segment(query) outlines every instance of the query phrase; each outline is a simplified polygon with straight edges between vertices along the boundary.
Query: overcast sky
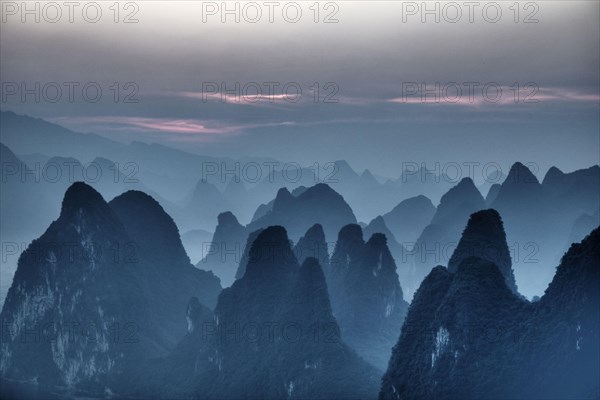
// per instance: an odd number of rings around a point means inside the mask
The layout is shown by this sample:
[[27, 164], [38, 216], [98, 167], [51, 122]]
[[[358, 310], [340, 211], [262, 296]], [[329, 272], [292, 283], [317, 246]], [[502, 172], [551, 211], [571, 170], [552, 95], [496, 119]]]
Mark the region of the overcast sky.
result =
[[[599, 163], [600, 64], [598, 20], [600, 9], [597, 1], [570, 1], [520, 2], [518, 16], [512, 1], [480, 2], [472, 11], [462, 2], [429, 3], [430, 10], [438, 6], [440, 23], [435, 22], [436, 14], [423, 15], [420, 2], [358, 1], [320, 2], [317, 23], [313, 2], [278, 2], [269, 21], [269, 8], [262, 2], [257, 2], [263, 17], [254, 24], [257, 7], [239, 2], [239, 22], [221, 12], [221, 2], [179, 1], [145, 1], [122, 5], [117, 17], [109, 2], [99, 2], [102, 15], [95, 24], [84, 20], [82, 6], [73, 10], [73, 23], [69, 22], [69, 10], [61, 5], [62, 18], [55, 24], [56, 8], [40, 9], [40, 22], [36, 23], [32, 14], [23, 15], [20, 2], [3, 2], [0, 41], [2, 96], [1, 108], [51, 120], [75, 130], [98, 133], [117, 140], [157, 142], [203, 154], [234, 156], [263, 156], [307, 164], [346, 158], [358, 171], [367, 168], [380, 175], [397, 176], [402, 162], [497, 162], [506, 166], [517, 160], [539, 164], [542, 172], [554, 164], [567, 171]], [[103, 93], [96, 104], [85, 100], [81, 88], [87, 84], [90, 98], [94, 97], [94, 81]], [[31, 93], [22, 98], [22, 82], [31, 90], [38, 81], [41, 88], [38, 102]], [[236, 98], [236, 93], [222, 94], [220, 84], [235, 92], [236, 81], [249, 96]], [[422, 97], [423, 82], [430, 91], [439, 83], [438, 100], [431, 93]], [[77, 82], [71, 102], [64, 82]], [[56, 94], [53, 81], [64, 88], [59, 100], [55, 102]], [[95, 8], [87, 7], [86, 19], [95, 19]], [[119, 83], [118, 102], [114, 101], [114, 82]], [[296, 18], [296, 3], [302, 12], [297, 23], [289, 22]], [[257, 83], [264, 96], [255, 99]], [[123, 103], [128, 94], [138, 103]], [[122, 23], [128, 17], [139, 22]]]

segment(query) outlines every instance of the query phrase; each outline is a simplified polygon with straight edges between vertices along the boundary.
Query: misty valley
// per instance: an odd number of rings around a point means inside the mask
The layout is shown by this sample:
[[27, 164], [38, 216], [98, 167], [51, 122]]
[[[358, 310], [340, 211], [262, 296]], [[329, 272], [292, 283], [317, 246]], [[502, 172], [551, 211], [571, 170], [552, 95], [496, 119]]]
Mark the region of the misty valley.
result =
[[[378, 180], [368, 170], [358, 175], [346, 161], [333, 161], [326, 183], [315, 182], [314, 168], [306, 167], [303, 181], [274, 168], [261, 180], [251, 182], [234, 173], [233, 160], [202, 157], [165, 147], [118, 143], [92, 134], [81, 134], [37, 118], [2, 112], [2, 334], [0, 367], [3, 398], [175, 398], [222, 399], [255, 398], [322, 399], [589, 398], [598, 397], [600, 277], [600, 166], [566, 173], [552, 166], [540, 180], [520, 161], [493, 177], [498, 183], [477, 183], [469, 176], [453, 182], [432, 171], [405, 170], [397, 180]], [[41, 171], [67, 166], [52, 179]], [[83, 171], [94, 163], [99, 172], [93, 175]], [[38, 142], [41, 134], [50, 138], [53, 146]], [[175, 191], [173, 185], [187, 186], [187, 191]], [[206, 164], [210, 173], [199, 175]], [[128, 173], [121, 166], [136, 166]]]

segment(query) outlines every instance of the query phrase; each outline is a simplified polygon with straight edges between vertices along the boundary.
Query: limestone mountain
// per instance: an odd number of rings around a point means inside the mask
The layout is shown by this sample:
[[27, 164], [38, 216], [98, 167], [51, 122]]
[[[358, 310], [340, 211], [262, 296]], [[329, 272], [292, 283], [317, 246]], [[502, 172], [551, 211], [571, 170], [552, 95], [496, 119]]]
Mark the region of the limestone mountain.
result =
[[507, 243], [502, 220], [498, 212], [492, 209], [479, 211], [471, 215], [457, 247], [451, 257], [448, 263], [448, 270], [455, 273], [463, 260], [469, 257], [477, 257], [493, 263], [497, 266], [504, 277], [507, 285], [515, 294], [518, 294], [517, 286], [512, 268], [512, 263], [510, 254]]
[[387, 245], [387, 237], [381, 233], [376, 233], [365, 243], [362, 237], [362, 229], [356, 224], [346, 226], [340, 230], [336, 246], [330, 261], [328, 276], [333, 311], [342, 331], [342, 338], [366, 360], [381, 370], [386, 366], [394, 343], [405, 316], [408, 305], [404, 300], [394, 260]]
[[435, 265], [442, 264], [447, 264], [451, 255], [459, 240], [470, 215], [475, 212], [485, 208], [485, 201], [471, 179], [466, 177], [444, 194], [429, 225], [423, 230], [411, 252], [413, 263], [412, 274], [409, 280], [405, 284], [409, 289], [409, 296], [411, 296], [424, 278]]
[[504, 276], [495, 264], [477, 257], [470, 257], [463, 260], [453, 273], [442, 267], [435, 267], [421, 285], [414, 298], [382, 384], [380, 399], [465, 398], [596, 398], [600, 393], [597, 376], [600, 371], [600, 327], [599, 323], [600, 291], [600, 228], [597, 228], [579, 244], [574, 244], [564, 256], [548, 289], [539, 301], [530, 303], [514, 294], [508, 287]]
[[322, 268], [327, 269], [329, 268], [329, 260], [328, 245], [326, 241], [322, 226], [320, 224], [316, 224], [307, 230], [304, 236], [302, 236], [294, 248], [294, 252], [300, 264], [302, 264], [307, 258], [312, 257], [317, 259]]
[[[11, 336], [5, 336], [1, 347], [2, 357], [1, 373], [3, 378], [18, 380], [37, 380], [40, 384], [52, 386], [82, 387], [104, 391], [104, 387], [114, 388], [120, 384], [117, 377], [128, 372], [144, 354], [157, 355], [166, 350], [162, 339], [153, 332], [154, 325], [147, 300], [141, 295], [143, 287], [137, 276], [136, 265], [123, 247], [133, 241], [114, 212], [96, 191], [82, 183], [75, 183], [66, 191], [59, 218], [53, 222], [41, 237], [33, 241], [20, 258], [17, 270], [1, 314], [2, 325], [10, 328]], [[115, 339], [115, 328], [124, 339]], [[42, 331], [39, 326], [47, 327]]]
[[34, 240], [20, 258], [16, 274], [0, 316], [1, 322], [11, 333], [3, 338], [1, 374], [3, 378], [21, 381], [35, 380], [50, 387], [65, 387], [101, 393], [107, 389], [115, 391], [124, 389], [146, 360], [168, 354], [186, 333], [186, 323], [177, 316], [194, 294], [213, 307], [220, 289], [218, 281], [212, 274], [195, 269], [190, 263], [181, 244], [176, 226], [155, 200], [141, 192], [129, 191], [107, 204], [98, 192], [84, 183], [76, 182], [66, 191], [59, 216], [38, 239]]
[[[235, 279], [239, 279], [244, 276], [246, 271], [246, 267], [251, 259], [261, 256], [258, 254], [254, 254], [252, 251], [252, 246], [259, 236], [264, 229], [260, 228], [250, 233], [247, 238], [241, 258], [241, 259], [236, 272]], [[260, 245], [257, 249], [261, 249]]]
[[316, 259], [308, 257], [300, 267], [291, 248], [285, 229], [275, 225], [262, 231], [252, 245], [252, 252], [258, 256], [249, 259], [245, 274], [222, 292], [215, 313], [218, 329], [214, 336], [214, 350], [211, 356], [212, 368], [200, 374], [211, 378], [197, 381], [196, 392], [207, 398], [366, 398], [373, 397], [378, 384], [376, 371], [357, 356], [341, 339], [336, 321], [331, 312], [325, 277]]
[[382, 216], [386, 224], [394, 234], [400, 244], [407, 243], [414, 243], [417, 239], [423, 230], [431, 221], [436, 209], [429, 199], [423, 195], [419, 195], [402, 201], [390, 211]]
[[218, 215], [217, 221], [218, 221], [213, 237], [210, 243], [204, 243], [203, 248], [204, 258], [195, 265], [199, 268], [213, 271], [221, 280], [222, 286], [227, 287], [231, 285], [235, 279], [235, 275], [242, 257], [243, 247], [247, 237], [247, 229], [239, 223], [236, 217], [230, 212], [225, 212]]
[[527, 289], [523, 293], [529, 296], [533, 293], [541, 293], [551, 280], [555, 272], [553, 266], [559, 262], [569, 238], [570, 231], [577, 219], [583, 214], [594, 215], [598, 210], [600, 199], [600, 167], [596, 166], [568, 173], [565, 173], [554, 167], [550, 168], [541, 184], [527, 167], [520, 163], [515, 163], [509, 173], [492, 205], [502, 216], [508, 241], [518, 256], [513, 262], [516, 277], [522, 289]]
[[315, 222], [321, 224], [327, 240], [335, 238], [339, 230], [348, 223], [356, 223], [356, 219], [350, 207], [345, 201], [343, 197], [326, 184], [317, 184], [294, 196], [285, 188], [279, 189], [271, 210], [264, 216], [252, 222], [247, 226], [250, 231], [274, 225], [280, 225], [285, 226], [291, 239], [296, 242]]
[[363, 229], [363, 233], [365, 237], [370, 237], [375, 234], [378, 233], [385, 235], [387, 241], [387, 245], [396, 265], [399, 278], [401, 283], [409, 279], [410, 275], [410, 270], [409, 253], [403, 245], [398, 242], [394, 234], [388, 228], [383, 217], [379, 216], [374, 219], [366, 226]]

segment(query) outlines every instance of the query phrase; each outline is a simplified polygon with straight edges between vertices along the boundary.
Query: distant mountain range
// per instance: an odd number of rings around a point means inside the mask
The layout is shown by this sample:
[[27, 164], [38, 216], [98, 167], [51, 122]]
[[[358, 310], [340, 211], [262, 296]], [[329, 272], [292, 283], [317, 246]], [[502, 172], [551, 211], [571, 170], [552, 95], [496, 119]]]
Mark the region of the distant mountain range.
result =
[[[332, 163], [327, 183], [315, 178], [315, 168], [302, 168], [301, 178], [291, 183], [278, 168], [251, 184], [234, 172], [239, 160], [199, 156], [161, 146], [139, 143], [123, 144], [92, 134], [80, 134], [39, 119], [2, 112], [0, 223], [3, 247], [0, 281], [0, 323], [3, 327], [0, 344], [0, 398], [18, 398], [33, 390], [31, 397], [337, 399], [599, 398], [600, 389], [600, 166], [566, 173], [552, 166], [541, 181], [521, 162], [479, 187], [470, 177], [455, 182], [423, 167], [405, 171], [397, 180], [377, 178], [367, 169], [358, 175], [343, 159]], [[206, 164], [230, 169], [226, 179], [202, 172]], [[257, 164], [268, 159], [246, 159]]]
[[[489, 207], [497, 209], [503, 216], [516, 277], [527, 296], [541, 292], [554, 273], [548, 266], [558, 261], [561, 253], [572, 242], [571, 231], [580, 240], [586, 229], [577, 234], [576, 220], [588, 219], [587, 228], [598, 219], [600, 166], [565, 174], [556, 168], [549, 169], [542, 185], [524, 165], [515, 163], [502, 185], [493, 185], [485, 200], [470, 178], [466, 178], [443, 195], [437, 208], [423, 195], [404, 200], [365, 227], [368, 233], [382, 232], [386, 234], [406, 296], [410, 298], [428, 271], [438, 264], [447, 264], [470, 213]], [[126, 190], [136, 189], [151, 194], [173, 218], [183, 233], [201, 230], [214, 231], [219, 214], [239, 210], [249, 216], [254, 198], [256, 204], [273, 189], [273, 183], [260, 183], [248, 188], [234, 176], [221, 188], [207, 180], [197, 179], [193, 189], [176, 204], [147, 186], [143, 179], [129, 179], [130, 172], [123, 163], [95, 156], [91, 164], [84, 164], [75, 158], [63, 157], [35, 158], [46, 162], [32, 170], [7, 147], [2, 145], [3, 166], [11, 165], [10, 170], [3, 168], [7, 178], [2, 196], [4, 201], [2, 234], [7, 240], [23, 247], [51, 221], [52, 210], [59, 207], [61, 194], [73, 180], [102, 172], [91, 184], [108, 199]], [[278, 224], [285, 226], [294, 242], [312, 225], [321, 222], [329, 243], [333, 243], [339, 229], [347, 223], [356, 223], [357, 219], [349, 202], [332, 187], [349, 190], [348, 182], [358, 180], [347, 163], [339, 161], [339, 170], [349, 179], [328, 185], [300, 186], [291, 191], [284, 187], [280, 188], [274, 198], [258, 207], [244, 234], [219, 234], [213, 242], [222, 243], [220, 254], [232, 245], [236, 254], [228, 257], [218, 254], [219, 262], [214, 263], [216, 246], [202, 241], [186, 241], [186, 250], [207, 269], [229, 271], [219, 276], [230, 285], [238, 267], [248, 233], [257, 229]], [[40, 120], [4, 113], [8, 118], [8, 139], [25, 129], [43, 128], [68, 141], [78, 134]], [[15, 257], [3, 260], [5, 281], [9, 281], [17, 263]], [[177, 153], [170, 155], [199, 165], [205, 162], [195, 156], [182, 157]], [[56, 180], [39, 175], [59, 170]], [[373, 185], [382, 185], [369, 174], [362, 174]], [[171, 150], [162, 155], [155, 155], [150, 165], [169, 155]], [[111, 148], [112, 156], [119, 156], [124, 151]], [[140, 159], [146, 160], [150, 155], [140, 150]], [[266, 192], [256, 197], [262, 186]], [[111, 142], [111, 146], [129, 146]], [[539, 266], [534, 273], [531, 264]], [[8, 289], [4, 285], [0, 297]], [[273, 171], [274, 183], [278, 175]]]
[[[598, 394], [597, 379], [600, 329], [598, 325], [600, 245], [600, 229], [567, 251], [545, 296], [532, 304], [517, 292], [501, 216], [493, 209], [472, 213], [447, 268], [438, 265], [424, 278], [410, 306], [405, 299], [386, 233], [374, 232], [366, 242], [360, 225], [351, 222], [340, 229], [331, 256], [322, 224], [311, 224], [294, 245], [283, 226], [269, 225], [250, 232], [229, 213], [220, 215], [220, 236], [236, 232], [248, 238], [231, 286], [223, 290], [214, 274], [193, 267], [184, 249], [176, 225], [155, 199], [140, 191], [128, 191], [107, 203], [97, 191], [83, 183], [74, 183], [65, 193], [59, 218], [23, 253], [0, 317], [7, 331], [0, 348], [3, 356], [0, 371], [5, 387], [14, 388], [12, 382], [36, 382], [46, 387], [65, 387], [80, 391], [138, 397], [267, 398], [375, 398], [429, 398], [536, 397], [559, 393], [564, 399]], [[315, 193], [338, 198], [330, 188], [317, 186], [295, 193], [283, 192], [272, 210], [295, 210], [306, 201], [315, 207]], [[370, 224], [372, 230], [387, 230], [382, 217]], [[307, 220], [287, 219], [297, 231]], [[450, 193], [448, 203], [461, 204]], [[435, 212], [442, 223], [447, 214]]]
[[[375, 178], [369, 170], [358, 173], [343, 159], [315, 166], [285, 169], [286, 163], [269, 158], [247, 158], [235, 160], [230, 158], [204, 156], [173, 149], [163, 145], [134, 142], [126, 144], [92, 133], [79, 133], [39, 118], [2, 111], [2, 143], [28, 162], [44, 165], [52, 157], [74, 158], [86, 167], [94, 159], [101, 158], [117, 164], [125, 177], [138, 180], [171, 214], [183, 231], [195, 229], [211, 229], [219, 212], [232, 211], [245, 223], [249, 222], [256, 207], [271, 200], [282, 186], [291, 191], [300, 186], [310, 187], [318, 183], [326, 183], [343, 196], [352, 207], [359, 220], [368, 221], [389, 211], [402, 200], [421, 195], [425, 195], [435, 203], [456, 181], [442, 173], [412, 166], [401, 172], [399, 177], [389, 179]], [[198, 200], [197, 194], [218, 191], [222, 197], [217, 202], [215, 196], [206, 203]], [[189, 221], [187, 213], [180, 210], [187, 208], [203, 208], [195, 220]], [[115, 186], [111, 193], [100, 192], [109, 199], [118, 191]], [[494, 176], [492, 182], [502, 182], [500, 178]], [[488, 184], [484, 184], [481, 189], [487, 191]], [[206, 182], [202, 188], [197, 188], [202, 182]], [[96, 183], [86, 179], [86, 183]]]

